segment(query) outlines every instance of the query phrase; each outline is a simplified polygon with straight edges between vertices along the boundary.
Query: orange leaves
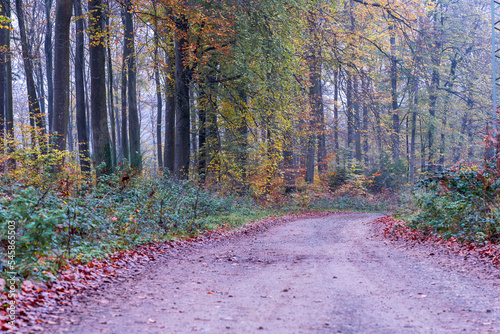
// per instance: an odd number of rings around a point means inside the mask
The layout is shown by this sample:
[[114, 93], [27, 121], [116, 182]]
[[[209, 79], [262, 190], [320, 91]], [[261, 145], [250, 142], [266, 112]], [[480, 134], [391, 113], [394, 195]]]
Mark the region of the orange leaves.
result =
[[[442, 236], [421, 230], [412, 229], [404, 221], [395, 219], [389, 215], [376, 220], [374, 223], [378, 230], [378, 234], [387, 239], [394, 241], [399, 241], [411, 244], [421, 244], [433, 245], [439, 248], [447, 250], [453, 253], [459, 254], [465, 257], [474, 257], [484, 262], [488, 262], [497, 265], [500, 263], [500, 245], [487, 242], [483, 244], [479, 244], [471, 242], [465, 242], [461, 243], [455, 238], [444, 239]], [[434, 253], [429, 254], [434, 256]]]

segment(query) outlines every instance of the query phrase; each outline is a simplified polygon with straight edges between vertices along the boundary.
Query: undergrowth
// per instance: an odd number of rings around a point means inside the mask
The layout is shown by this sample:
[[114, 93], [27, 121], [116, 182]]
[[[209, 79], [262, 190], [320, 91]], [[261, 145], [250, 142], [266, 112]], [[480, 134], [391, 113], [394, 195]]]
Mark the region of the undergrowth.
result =
[[[334, 192], [328, 183], [318, 179], [313, 186], [299, 181], [294, 192], [287, 195], [283, 183], [279, 179], [258, 196], [250, 194], [235, 196], [229, 191], [211, 192], [195, 181], [181, 181], [167, 175], [140, 174], [123, 164], [113, 173], [108, 174], [100, 172], [86, 173], [79, 172], [76, 154], [54, 150], [48, 145], [33, 149], [19, 144], [14, 153], [1, 156], [0, 164], [5, 170], [0, 175], [0, 270], [3, 275], [14, 272], [18, 278], [39, 281], [53, 280], [69, 261], [85, 263], [95, 259], [102, 259], [117, 251], [129, 249], [145, 244], [167, 241], [179, 238], [197, 236], [205, 231], [221, 228], [236, 228], [249, 222], [270, 216], [311, 211], [372, 211], [387, 212], [394, 203], [392, 196], [375, 196], [366, 189], [370, 183], [370, 178], [350, 173], [338, 183], [339, 187]], [[49, 142], [42, 138], [39, 142]]]
[[414, 186], [413, 191], [415, 209], [413, 213], [409, 215], [410, 226], [420, 229], [432, 231], [446, 237], [454, 237], [460, 240], [465, 240], [478, 243], [491, 242], [498, 242], [500, 238], [500, 164], [495, 160], [487, 162], [484, 167], [468, 165], [455, 166], [436, 173], [430, 173], [421, 178]]

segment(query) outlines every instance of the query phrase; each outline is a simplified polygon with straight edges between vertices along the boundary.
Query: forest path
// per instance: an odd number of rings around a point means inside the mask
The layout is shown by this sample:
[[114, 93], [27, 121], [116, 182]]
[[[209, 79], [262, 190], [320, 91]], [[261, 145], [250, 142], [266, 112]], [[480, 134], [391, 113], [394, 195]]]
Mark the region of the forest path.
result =
[[372, 237], [372, 226], [369, 222], [381, 216], [377, 214], [347, 213], [274, 225], [263, 231], [258, 231], [221, 240], [214, 245], [199, 245], [173, 252], [156, 262], [134, 279], [109, 285], [105, 290], [82, 299], [60, 317], [62, 323], [44, 326], [44, 333], [182, 333], [199, 332], [224, 333], [500, 333], [500, 280], [478, 270], [469, 270], [461, 258], [429, 253], [424, 249], [405, 249]]

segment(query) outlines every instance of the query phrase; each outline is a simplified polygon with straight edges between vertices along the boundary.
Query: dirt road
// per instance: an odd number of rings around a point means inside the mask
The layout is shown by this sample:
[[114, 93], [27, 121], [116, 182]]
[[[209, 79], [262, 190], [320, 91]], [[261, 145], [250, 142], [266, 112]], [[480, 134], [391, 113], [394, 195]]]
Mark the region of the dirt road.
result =
[[199, 332], [224, 333], [500, 333], [500, 272], [479, 273], [461, 259], [450, 256], [428, 254], [423, 249], [402, 249], [372, 237], [370, 221], [380, 216], [375, 214], [340, 214], [314, 219], [301, 220], [271, 227], [264, 231], [233, 237], [213, 245], [199, 245], [191, 249], [173, 252], [137, 277], [123, 282], [112, 284], [98, 294], [85, 298], [74, 307], [64, 311], [61, 323], [45, 327], [45, 333], [182, 333]]

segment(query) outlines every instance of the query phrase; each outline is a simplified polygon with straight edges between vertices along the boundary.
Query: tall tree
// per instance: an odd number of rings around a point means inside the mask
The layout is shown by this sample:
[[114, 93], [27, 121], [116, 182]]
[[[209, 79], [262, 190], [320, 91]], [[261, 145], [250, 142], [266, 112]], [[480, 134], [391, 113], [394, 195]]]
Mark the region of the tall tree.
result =
[[[7, 28], [3, 26], [3, 21], [0, 25], [0, 154], [4, 154], [5, 144], [4, 140], [5, 136], [5, 123], [6, 117], [5, 118], [6, 111], [5, 113], [6, 85], [6, 62], [7, 58], [6, 55], [8, 51], [6, 47], [6, 39], [9, 32]], [[2, 2], [0, 2], [0, 17], [7, 17], [7, 10]]]
[[400, 156], [400, 130], [398, 105], [397, 86], [397, 67], [396, 44], [396, 38], [395, 25], [394, 18], [390, 17], [389, 20], [390, 46], [391, 72], [391, 102], [392, 122], [393, 120], [391, 137], [392, 141], [393, 159], [395, 162], [399, 160]]
[[52, 24], [53, 26], [51, 15], [53, 0], [45, 0], [45, 35], [44, 48], [46, 60], [45, 59], [46, 65], [47, 86], [48, 90], [47, 95], [48, 99], [48, 109], [49, 129], [52, 129], [53, 112], [54, 104], [53, 70], [53, 62], [52, 39]]
[[[110, 113], [111, 133], [112, 155], [113, 166], [117, 166], [117, 148], [116, 123], [115, 111], [114, 94], [114, 81], [112, 61], [111, 44], [110, 39], [112, 35], [108, 32], [107, 40], [106, 44], [107, 50], [107, 57], [108, 79], [108, 101]], [[106, 27], [111, 30], [110, 17], [109, 13], [106, 13]]]
[[55, 93], [54, 98], [54, 108], [51, 133], [57, 133], [57, 137], [55, 142], [56, 146], [59, 150], [65, 150], [68, 127], [69, 111], [69, 99], [70, 87], [69, 83], [70, 69], [69, 59], [70, 55], [70, 21], [72, 14], [72, 0], [56, 0], [55, 42], [54, 43], [54, 61], [58, 65], [54, 73], [54, 87]]
[[[121, 80], [121, 130], [121, 154], [122, 159], [129, 160], [130, 157], [129, 152], [128, 119], [127, 107], [128, 103], [127, 96], [128, 80], [127, 71], [128, 65], [128, 60], [130, 49], [128, 46], [128, 37], [124, 33], [123, 52], [122, 57]], [[122, 20], [124, 27], [126, 24], [126, 6], [122, 11]]]
[[188, 47], [187, 32], [188, 34], [188, 23], [186, 17], [181, 14], [175, 19], [176, 28], [174, 45], [175, 55], [175, 86], [176, 108], [175, 154], [175, 172], [177, 177], [181, 179], [187, 179], [189, 170], [190, 160], [190, 112], [189, 85], [191, 76], [187, 61]]
[[140, 146], [140, 128], [137, 105], [137, 89], [136, 80], [137, 74], [134, 35], [133, 9], [131, 0], [127, 0], [125, 3], [125, 38], [128, 58], [127, 60], [128, 92], [128, 106], [129, 128], [130, 152], [130, 162], [132, 167], [138, 170], [142, 170], [142, 158]]
[[80, 168], [82, 172], [90, 172], [90, 160], [89, 143], [86, 118], [86, 106], [84, 72], [85, 63], [84, 42], [84, 19], [82, 13], [82, 9], [81, 0], [74, 0], [74, 11], [76, 19], [76, 35], [75, 58], [75, 86], [76, 108], [76, 120], [79, 152], [80, 158]]
[[[154, 55], [154, 72], [156, 87], [157, 108], [156, 127], [156, 137], [158, 164], [159, 170], [163, 170], [162, 138], [161, 136], [162, 124], [162, 89], [160, 81], [159, 58], [159, 42], [158, 23], [155, 14], [154, 29], [154, 40], [155, 44]], [[155, 11], [156, 13], [156, 7], [154, 7]], [[152, 5], [155, 5], [154, 1]]]
[[112, 165], [110, 139], [108, 128], [106, 101], [105, 59], [104, 44], [104, 38], [102, 29], [103, 25], [103, 5], [101, 0], [89, 0], [89, 17], [90, 43], [89, 47], [90, 63], [91, 89], [91, 104], [92, 122], [93, 148], [95, 165], [98, 166], [104, 163], [104, 168], [103, 172], [112, 172]]
[[[5, 89], [4, 93], [5, 111], [5, 121], [6, 139], [14, 139], [14, 123], [13, 100], [13, 87], [12, 64], [12, 53], [10, 49], [11, 41], [10, 31], [12, 27], [11, 23], [8, 21], [5, 25], [10, 29], [2, 28], [5, 32], [5, 70]], [[1, 0], [0, 3], [5, 10], [5, 15], [9, 20], [11, 17], [11, 2], [8, 0]], [[16, 166], [15, 160], [11, 158], [7, 163], [9, 169], [14, 169]], [[8, 152], [11, 153], [14, 151], [14, 145], [9, 145]]]
[[[26, 78], [26, 82], [27, 88], [30, 120], [30, 124], [33, 130], [36, 128], [41, 135], [46, 133], [44, 124], [42, 117], [39, 101], [37, 96], [34, 78], [33, 64], [32, 61], [33, 58], [29, 51], [29, 47], [27, 38], [24, 9], [22, 0], [15, 0], [19, 29], [20, 33], [23, 61]], [[32, 132], [32, 144], [36, 146], [36, 140], [34, 132]]]
[[165, 170], [169, 172], [173, 175], [175, 172], [175, 119], [176, 115], [175, 81], [175, 60], [173, 56], [173, 47], [172, 43], [167, 43], [166, 58], [167, 74], [165, 78], [165, 133], [164, 156], [164, 164]]

